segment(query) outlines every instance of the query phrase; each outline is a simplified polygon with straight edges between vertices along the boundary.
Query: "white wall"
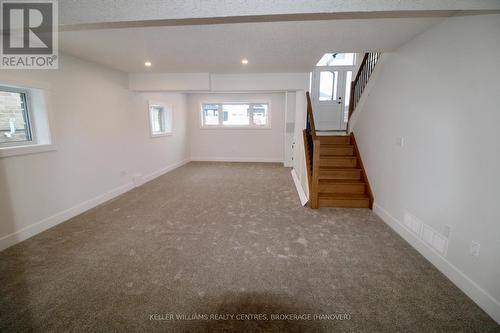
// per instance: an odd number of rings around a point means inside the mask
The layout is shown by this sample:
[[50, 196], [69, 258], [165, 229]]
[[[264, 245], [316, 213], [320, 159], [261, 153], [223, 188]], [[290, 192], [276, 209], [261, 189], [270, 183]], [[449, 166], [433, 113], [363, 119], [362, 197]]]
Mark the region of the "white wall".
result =
[[291, 92], [286, 92], [285, 96], [286, 110], [285, 119], [285, 123], [284, 156], [284, 166], [289, 167], [293, 167], [293, 156], [295, 131], [296, 103], [296, 92], [295, 91]]
[[147, 92], [152, 91], [205, 91], [210, 89], [210, 73], [133, 73], [129, 75], [129, 89], [137, 91], [143, 91]]
[[[134, 107], [133, 120], [133, 124], [140, 124], [142, 125], [132, 130], [130, 134], [134, 136], [134, 143], [137, 148], [134, 166], [138, 173], [143, 177], [143, 181], [147, 181], [165, 169], [182, 162], [188, 161], [190, 153], [188, 120], [187, 105], [187, 95], [179, 93], [166, 93], [142, 93], [134, 94], [133, 99], [133, 109]], [[148, 101], [161, 102], [172, 106], [172, 118], [173, 126], [172, 135], [151, 138], [150, 134], [148, 108]]]
[[294, 137], [293, 162], [293, 169], [294, 169], [298, 179], [297, 189], [300, 195], [302, 191], [304, 197], [308, 199], [309, 195], [309, 191], [307, 171], [307, 167], [305, 157], [305, 148], [303, 136], [303, 131], [306, 127], [307, 111], [307, 104], [305, 91], [298, 91], [296, 94], [296, 100], [295, 104], [296, 108], [295, 116]]
[[[284, 158], [285, 108], [285, 93], [249, 94], [232, 93], [228, 94], [212, 94], [188, 94], [188, 106], [190, 121], [191, 159], [196, 160], [253, 162], [283, 162]], [[201, 128], [200, 114], [202, 102], [248, 102], [251, 101], [270, 102], [271, 128], [267, 129], [211, 129]]]
[[84, 211], [133, 187], [134, 175], [142, 175], [136, 182], [141, 183], [185, 161], [188, 156], [186, 103], [184, 94], [170, 94], [154, 95], [155, 99], [161, 99], [174, 105], [175, 134], [171, 137], [150, 138], [147, 108], [147, 96], [128, 91], [127, 75], [62, 54], [60, 61], [60, 70], [20, 71], [0, 71], [0, 84], [38, 82], [40, 86], [51, 87], [46, 91], [50, 96], [50, 105], [52, 117], [51, 128], [56, 138], [57, 151], [0, 158], [0, 250]]
[[222, 93], [233, 92], [247, 93], [287, 91], [304, 90], [308, 89], [309, 83], [309, 73], [264, 73], [234, 74], [190, 73], [133, 73], [129, 75], [129, 89], [136, 91], [165, 91], [212, 92], [218, 92]]
[[[500, 67], [498, 63], [500, 51], [500, 15], [450, 17], [391, 54], [385, 54], [380, 64], [379, 75], [358, 115], [354, 130], [375, 197], [375, 211], [390, 225], [434, 264], [494, 318], [500, 323], [500, 212], [499, 207], [500, 171], [500, 111]], [[442, 235], [446, 235], [446, 225], [451, 227], [447, 254], [441, 256], [403, 227], [405, 211], [411, 213]], [[479, 257], [470, 255], [469, 250], [472, 240], [481, 244]], [[405, 145], [401, 147], [397, 145], [398, 137], [404, 137]]]
[[210, 85], [212, 91], [228, 92], [233, 91], [247, 92], [270, 91], [287, 91], [304, 90], [308, 89], [309, 83], [309, 73], [305, 72], [306, 73], [266, 73], [232, 74], [210, 74]]

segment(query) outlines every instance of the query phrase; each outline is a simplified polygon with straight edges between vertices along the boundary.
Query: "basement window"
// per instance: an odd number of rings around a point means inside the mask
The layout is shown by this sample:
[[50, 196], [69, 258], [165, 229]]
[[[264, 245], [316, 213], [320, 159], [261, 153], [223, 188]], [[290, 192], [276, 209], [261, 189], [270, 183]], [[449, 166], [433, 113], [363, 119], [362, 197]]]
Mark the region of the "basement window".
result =
[[28, 105], [28, 92], [22, 89], [0, 86], [0, 146], [5, 147], [10, 147], [24, 145], [32, 143], [33, 139], [33, 133], [30, 120], [31, 118]]
[[219, 127], [230, 128], [270, 128], [269, 119], [269, 103], [202, 103], [201, 120], [203, 128], [215, 128]]
[[49, 121], [51, 117], [48, 105], [50, 105], [50, 95], [46, 92], [51, 87], [43, 83], [30, 82], [30, 86], [19, 86], [17, 81], [14, 86], [9, 81], [0, 83], [0, 159], [7, 158], [13, 156], [46, 152], [57, 150], [51, 134]]
[[149, 102], [149, 111], [150, 125], [151, 137], [167, 136], [172, 134], [172, 110], [171, 106], [165, 105], [161, 103], [155, 102]]

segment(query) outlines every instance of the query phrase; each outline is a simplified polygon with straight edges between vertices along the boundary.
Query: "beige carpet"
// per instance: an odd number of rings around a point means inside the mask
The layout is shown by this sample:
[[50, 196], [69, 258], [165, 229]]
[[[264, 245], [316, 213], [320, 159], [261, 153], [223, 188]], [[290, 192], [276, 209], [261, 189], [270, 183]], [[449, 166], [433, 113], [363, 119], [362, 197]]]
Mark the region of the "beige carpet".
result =
[[[311, 209], [300, 207], [288, 168], [270, 164], [190, 163], [118, 198], [0, 253], [0, 331], [98, 331], [243, 332], [499, 332], [499, 326], [439, 272], [368, 209]], [[289, 316], [275, 318], [276, 313]]]

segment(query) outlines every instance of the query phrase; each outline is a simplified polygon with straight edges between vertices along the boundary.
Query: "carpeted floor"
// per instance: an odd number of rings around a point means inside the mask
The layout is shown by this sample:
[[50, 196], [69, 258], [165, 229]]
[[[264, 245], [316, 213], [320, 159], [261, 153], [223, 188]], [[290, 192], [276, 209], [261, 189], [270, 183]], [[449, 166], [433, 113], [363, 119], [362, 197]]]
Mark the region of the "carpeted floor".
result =
[[[289, 170], [276, 164], [190, 163], [120, 197], [0, 253], [0, 331], [95, 331], [250, 332], [498, 332], [500, 327], [439, 272], [368, 209], [311, 209], [300, 207]], [[287, 314], [285, 320], [276, 320], [273, 314]]]

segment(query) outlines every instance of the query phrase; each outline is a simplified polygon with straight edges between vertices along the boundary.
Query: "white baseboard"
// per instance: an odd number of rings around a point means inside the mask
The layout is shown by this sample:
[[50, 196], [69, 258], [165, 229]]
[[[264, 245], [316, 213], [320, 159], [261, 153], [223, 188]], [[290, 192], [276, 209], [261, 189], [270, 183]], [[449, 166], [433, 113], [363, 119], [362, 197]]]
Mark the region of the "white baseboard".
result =
[[476, 303], [498, 323], [500, 323], [500, 302], [488, 293], [445, 258], [441, 256], [419, 238], [416, 237], [406, 229], [403, 223], [394, 217], [386, 210], [376, 203], [373, 206], [373, 211], [387, 224], [402, 237], [422, 255], [429, 261], [440, 271], [446, 276], [461, 290]]
[[142, 181], [138, 186], [153, 180], [158, 177], [163, 175], [190, 162], [190, 159], [185, 159], [164, 168], [156, 171], [148, 175], [142, 177]]
[[134, 184], [130, 182], [103, 194], [83, 202], [68, 209], [57, 213], [10, 234], [0, 238], [0, 251], [27, 239], [46, 230], [82, 213], [122, 194], [134, 188]]
[[248, 157], [250, 158], [242, 157], [191, 157], [191, 161], [210, 162], [245, 162], [268, 163], [283, 163], [285, 162], [281, 159], [277, 158], [270, 158]]
[[186, 159], [145, 176], [139, 181], [135, 180], [126, 184], [120, 186], [112, 190], [83, 202], [63, 211], [57, 213], [32, 224], [15, 232], [0, 238], [0, 251], [5, 249], [29, 238], [48, 229], [68, 220], [82, 213], [131, 190], [136, 187], [154, 179], [189, 162], [190, 160]]
[[308, 200], [307, 196], [304, 190], [296, 173], [295, 169], [292, 169], [291, 174], [300, 199], [302, 206], [304, 206], [307, 204]]

